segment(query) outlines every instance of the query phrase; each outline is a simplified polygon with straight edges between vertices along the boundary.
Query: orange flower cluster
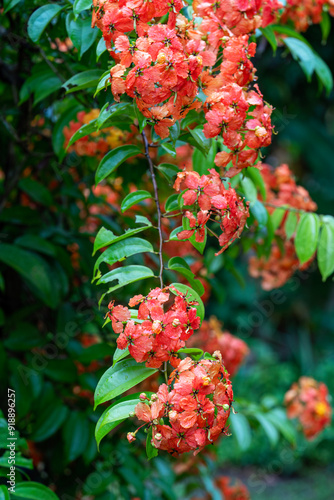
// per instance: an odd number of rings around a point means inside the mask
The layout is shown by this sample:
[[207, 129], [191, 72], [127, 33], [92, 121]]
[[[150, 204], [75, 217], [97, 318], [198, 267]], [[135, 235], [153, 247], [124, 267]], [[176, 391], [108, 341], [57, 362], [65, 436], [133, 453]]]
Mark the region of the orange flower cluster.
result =
[[329, 398], [327, 386], [323, 383], [317, 381], [309, 377], [301, 377], [298, 382], [294, 383], [285, 396], [284, 401], [287, 407], [287, 414], [290, 419], [297, 418], [302, 426], [305, 437], [310, 440], [316, 437], [324, 428], [330, 424], [331, 420], [332, 410], [328, 400]]
[[[136, 295], [129, 302], [129, 306], [133, 307], [139, 304], [138, 315], [139, 323], [131, 319], [131, 313], [129, 309], [120, 305], [115, 306], [114, 302], [110, 302], [108, 316], [111, 321], [114, 332], [118, 334], [117, 347], [122, 350], [128, 347], [131, 356], [138, 362], [146, 362], [146, 366], [158, 368], [164, 363], [168, 361], [176, 368], [181, 361], [177, 353], [201, 323], [195, 306], [197, 302], [187, 301], [186, 296], [171, 286], [163, 289], [157, 288], [151, 291], [147, 297]], [[170, 295], [170, 291], [176, 294], [174, 301]], [[165, 312], [164, 306], [168, 303], [169, 307]]]
[[[162, 138], [168, 137], [170, 128], [176, 121], [185, 117], [190, 110], [203, 108], [208, 122], [205, 127], [206, 137], [215, 137], [221, 135], [230, 152], [221, 152], [216, 159], [216, 165], [226, 167], [231, 160], [234, 164], [227, 175], [231, 176], [241, 169], [254, 164], [257, 160], [260, 147], [270, 144], [272, 129], [270, 118], [272, 108], [263, 102], [263, 98], [257, 86], [252, 88], [255, 70], [249, 59], [255, 54], [256, 45], [249, 42], [249, 36], [258, 28], [274, 21], [281, 5], [277, 0], [228, 0], [213, 4], [196, 1], [192, 2], [193, 14], [192, 18], [179, 14], [185, 3], [180, 0], [159, 0], [152, 2], [141, 0], [94, 0], [94, 5], [92, 25], [97, 25], [102, 32], [107, 47], [116, 64], [111, 69], [111, 89], [116, 102], [124, 94], [132, 97], [143, 114], [154, 127], [157, 134]], [[208, 99], [203, 103], [200, 97], [201, 89]]]
[[[89, 156], [101, 158], [110, 150], [125, 143], [127, 139], [127, 133], [115, 127], [110, 127], [101, 131], [94, 132], [78, 140], [72, 145], [68, 149], [69, 152], [74, 151], [80, 156]], [[84, 111], [78, 112], [77, 117], [77, 121], [72, 120], [67, 127], [64, 127], [63, 132], [65, 139], [64, 147], [66, 148], [71, 138], [77, 130], [78, 130], [84, 125], [95, 119], [99, 116], [100, 110], [98, 109], [93, 109], [87, 113]]]
[[188, 347], [197, 347], [208, 352], [220, 351], [224, 365], [231, 376], [235, 375], [246, 357], [250, 352], [246, 343], [237, 337], [226, 331], [222, 331], [222, 325], [215, 317], [211, 317], [208, 322], [204, 320], [200, 328], [189, 340]]
[[[283, 286], [291, 277], [297, 269], [304, 270], [308, 268], [312, 260], [300, 266], [295, 250], [294, 243], [294, 234], [288, 241], [284, 228], [288, 214], [288, 211], [284, 216], [275, 234], [282, 240], [280, 245], [275, 241], [273, 242], [270, 255], [268, 259], [264, 257], [258, 258], [254, 256], [250, 257], [249, 262], [249, 271], [251, 276], [255, 278], [262, 278], [262, 288], [267, 291]], [[286, 205], [294, 209], [312, 212], [316, 210], [317, 206], [310, 197], [308, 191], [301, 186], [297, 186], [292, 172], [285, 163], [274, 170], [268, 165], [264, 165], [261, 172], [264, 179], [266, 190], [266, 201], [269, 213], [273, 213], [275, 209], [281, 206]], [[297, 221], [300, 215], [297, 213]]]
[[223, 500], [250, 500], [250, 495], [246, 486], [239, 481], [232, 485], [231, 484], [231, 478], [226, 476], [221, 476], [215, 480], [217, 486], [221, 491], [223, 495]]
[[[233, 398], [232, 386], [227, 372], [222, 363], [220, 353], [214, 353], [215, 359], [204, 359], [195, 362], [190, 358], [185, 358], [171, 374], [168, 383], [161, 385], [157, 393], [152, 395], [150, 399], [143, 393], [140, 398], [141, 402], [135, 407], [135, 413], [138, 419], [142, 421], [152, 429], [152, 445], [158, 449], [165, 450], [174, 456], [187, 452], [192, 451], [196, 454], [207, 445], [216, 441], [220, 434], [226, 432], [226, 423], [229, 416]], [[138, 430], [127, 434], [129, 442], [135, 441]]]
[[307, 30], [311, 24], [317, 24], [321, 23], [324, 11], [327, 10], [332, 15], [334, 15], [334, 0], [303, 0], [302, 2], [299, 0], [287, 0], [281, 19], [282, 23], [292, 22], [295, 26], [296, 30], [302, 32]]
[[186, 206], [193, 206], [192, 210], [185, 211], [185, 216], [189, 221], [189, 229], [179, 232], [178, 239], [189, 239], [194, 233], [197, 242], [202, 242], [205, 238], [206, 225], [209, 220], [213, 220], [219, 222], [222, 233], [219, 237], [219, 243], [222, 248], [216, 255], [218, 255], [224, 251], [239, 237], [245, 227], [246, 221], [249, 215], [248, 203], [244, 204], [243, 201], [231, 187], [226, 188], [219, 175], [213, 168], [208, 175], [204, 175], [200, 176], [197, 172], [184, 172], [178, 173], [174, 186], [177, 191], [186, 189], [182, 197]]

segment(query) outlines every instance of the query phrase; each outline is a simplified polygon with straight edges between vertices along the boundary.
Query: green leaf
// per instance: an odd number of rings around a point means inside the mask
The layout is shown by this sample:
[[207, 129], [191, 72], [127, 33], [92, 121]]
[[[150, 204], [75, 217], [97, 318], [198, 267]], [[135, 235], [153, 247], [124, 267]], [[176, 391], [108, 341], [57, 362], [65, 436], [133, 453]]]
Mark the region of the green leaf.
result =
[[244, 177], [240, 182], [242, 189], [247, 201], [254, 202], [256, 202], [257, 198], [257, 190], [252, 180], [248, 177]]
[[76, 118], [78, 112], [82, 110], [83, 108], [81, 104], [73, 103], [67, 110], [58, 117], [56, 122], [53, 127], [52, 134], [52, 141], [53, 149], [56, 155], [61, 159], [63, 158], [65, 152], [64, 147], [65, 140], [64, 135], [64, 127], [69, 125], [70, 121]]
[[72, 145], [78, 140], [96, 131], [97, 127], [97, 119], [93, 119], [95, 120], [91, 120], [88, 124], [83, 125], [80, 129], [75, 132], [71, 138], [67, 146], [67, 149]]
[[90, 70], [84, 71], [73, 76], [62, 85], [66, 90], [67, 94], [71, 93], [88, 88], [95, 87], [97, 84], [100, 78], [104, 71], [97, 69]]
[[158, 170], [165, 176], [168, 181], [170, 181], [176, 177], [178, 173], [178, 172], [182, 171], [175, 165], [166, 163], [163, 163], [157, 166]]
[[259, 190], [261, 194], [263, 200], [266, 201], [266, 188], [264, 180], [260, 170], [258, 168], [254, 167], [248, 167], [245, 172], [245, 176], [250, 178], [252, 180], [254, 184]]
[[153, 198], [151, 194], [148, 191], [144, 190], [139, 190], [128, 194], [123, 200], [121, 204], [121, 212], [123, 213], [130, 208], [135, 205], [146, 199]]
[[298, 259], [299, 259], [301, 264], [305, 263], [312, 257], [316, 250], [318, 244], [318, 240], [320, 224], [319, 218], [316, 214], [310, 213], [304, 213], [301, 217], [297, 228], [295, 240], [295, 247]]
[[311, 46], [304, 36], [290, 27], [285, 25], [270, 25], [270, 26], [275, 33], [279, 33], [287, 36], [290, 37], [298, 39], [303, 42], [307, 45], [311, 47]]
[[47, 67], [41, 66], [24, 82], [20, 90], [20, 99], [19, 106], [28, 99], [31, 94], [34, 94], [34, 100], [33, 104], [34, 106], [47, 97], [51, 94], [60, 89], [62, 85], [62, 81], [58, 76], [53, 73], [51, 69]]
[[102, 37], [99, 41], [97, 45], [96, 52], [96, 61], [98, 61], [100, 57], [107, 49], [104, 38]]
[[55, 307], [54, 294], [54, 288], [51, 279], [49, 268], [44, 260], [39, 256], [31, 252], [22, 249], [14, 245], [3, 243], [0, 246], [0, 260], [18, 272], [30, 285], [35, 293], [44, 303], [53, 308]]
[[177, 353], [188, 354], [188, 355], [193, 357], [195, 360], [199, 360], [204, 354], [203, 350], [202, 350], [198, 348], [182, 348], [178, 350]]
[[10, 500], [10, 498], [8, 490], [6, 486], [2, 485], [1, 487], [0, 485], [0, 500]]
[[192, 129], [188, 128], [189, 134], [187, 134], [180, 136], [180, 140], [187, 142], [193, 146], [199, 149], [205, 156], [209, 153], [211, 145], [211, 140], [206, 138], [204, 135], [203, 130], [198, 128], [196, 129]]
[[148, 241], [143, 239], [134, 237], [119, 241], [103, 252], [98, 258], [94, 267], [94, 276], [99, 277], [98, 274], [99, 267], [102, 262], [112, 265], [117, 262], [121, 262], [131, 255], [148, 252], [153, 253], [154, 251], [152, 244]]
[[288, 419], [285, 411], [281, 408], [274, 408], [269, 412], [265, 414], [267, 418], [293, 446], [296, 442], [296, 432], [292, 424]]
[[158, 450], [152, 443], [152, 426], [147, 433], [146, 446], [146, 452], [148, 460], [149, 460], [157, 456], [158, 456]]
[[92, 0], [75, 0], [73, 7], [73, 10], [74, 14], [78, 15], [81, 11], [90, 9], [92, 5]]
[[98, 35], [98, 29], [92, 28], [91, 25], [91, 21], [90, 17], [84, 19], [80, 18], [74, 19], [70, 19], [68, 25], [68, 33], [70, 38], [73, 43], [74, 47], [78, 49], [79, 55], [79, 59], [81, 59], [82, 55], [90, 48], [95, 41]]
[[129, 115], [131, 110], [131, 106], [127, 103], [121, 103], [111, 104], [108, 102], [103, 106], [97, 119], [96, 126], [97, 124], [97, 131], [106, 126], [112, 126], [112, 119], [116, 116], [125, 114]]
[[44, 485], [40, 483], [34, 482], [17, 483], [15, 487], [15, 498], [22, 498], [25, 500], [59, 500], [59, 497], [51, 490]]
[[273, 30], [270, 26], [268, 26], [264, 28], [260, 28], [260, 30], [270, 44], [273, 50], [274, 55], [276, 54], [277, 46], [277, 42], [275, 34]]
[[276, 231], [279, 227], [281, 223], [286, 212], [286, 209], [283, 207], [278, 207], [280, 208], [276, 208], [272, 214], [270, 215], [273, 225], [274, 231]]
[[18, 323], [11, 329], [10, 334], [3, 342], [6, 348], [13, 351], [28, 351], [36, 347], [40, 346], [44, 343], [46, 343], [45, 338], [41, 335], [36, 326], [26, 322]]
[[49, 190], [44, 186], [30, 177], [25, 177], [20, 180], [18, 184], [19, 188], [27, 194], [34, 201], [43, 205], [49, 206], [52, 204], [53, 200]]
[[139, 127], [139, 132], [142, 133], [147, 123], [147, 119], [140, 111], [135, 101], [134, 101], [133, 105], [136, 119], [137, 119]]
[[250, 212], [257, 221], [259, 225], [260, 228], [265, 227], [267, 224], [269, 216], [268, 212], [264, 205], [258, 200], [256, 200], [256, 201], [250, 204]]
[[299, 39], [295, 38], [288, 38], [283, 39], [284, 43], [289, 49], [294, 59], [298, 61], [304, 72], [309, 82], [315, 68], [315, 55], [313, 49], [307, 44]]
[[204, 287], [200, 281], [196, 279], [194, 274], [185, 260], [181, 257], [174, 257], [169, 260], [168, 265], [168, 269], [172, 270], [182, 275], [186, 278], [193, 289], [201, 296], [205, 293]]
[[113, 360], [113, 364], [114, 364], [123, 359], [129, 355], [129, 351], [128, 348], [122, 350], [117, 348], [116, 349], [114, 353]]
[[116, 169], [126, 160], [132, 157], [142, 153], [138, 146], [132, 145], [125, 145], [117, 148], [107, 153], [101, 161], [99, 165], [96, 173], [95, 180], [96, 185], [107, 177]]
[[316, 55], [315, 60], [315, 71], [320, 81], [324, 86], [327, 92], [327, 95], [329, 95], [333, 87], [333, 78], [332, 73], [330, 69], [326, 63], [320, 56]]
[[112, 405], [104, 411], [97, 423], [95, 431], [95, 437], [98, 448], [101, 441], [110, 431], [121, 423], [126, 419], [129, 418], [129, 413], [134, 411], [136, 405], [140, 402], [139, 398], [134, 398], [132, 395], [130, 400], [129, 397], [123, 398]]
[[148, 368], [143, 364], [138, 363], [133, 359], [127, 359], [117, 363], [106, 371], [99, 381], [95, 391], [94, 399], [95, 401], [95, 408], [99, 405], [105, 402], [113, 399], [141, 382], [158, 371], [156, 369]]
[[16, 6], [21, 0], [4, 0], [4, 14], [8, 12]]
[[34, 11], [30, 17], [28, 23], [27, 31], [29, 36], [33, 42], [37, 42], [48, 25], [56, 15], [60, 13], [65, 7], [64, 5], [52, 4], [47, 4]]
[[98, 360], [102, 360], [106, 357], [112, 356], [114, 349], [110, 344], [103, 342], [99, 342], [101, 343], [94, 344], [83, 349], [83, 351], [78, 355], [76, 359], [80, 362], [85, 364], [89, 364], [94, 361]]
[[107, 293], [111, 293], [113, 291], [129, 284], [140, 280], [149, 278], [154, 277], [153, 270], [145, 266], [135, 265], [131, 265], [129, 266], [117, 268], [109, 272], [99, 279], [98, 284], [104, 283], [102, 284], [118, 281], [118, 284], [113, 286], [109, 288]]
[[287, 239], [290, 239], [293, 235], [295, 232], [297, 226], [298, 220], [297, 214], [294, 212], [290, 211], [287, 216], [285, 224], [285, 231]]
[[252, 438], [250, 425], [246, 417], [241, 413], [233, 414], [231, 411], [230, 419], [230, 423], [232, 431], [232, 435], [235, 435], [236, 439], [241, 450], [244, 451], [248, 449], [251, 443]]
[[102, 248], [118, 242], [119, 241], [126, 239], [147, 229], [148, 228], [152, 227], [152, 225], [148, 219], [144, 217], [140, 216], [136, 216], [136, 224], [144, 224], [140, 227], [127, 229], [123, 234], [119, 236], [115, 235], [112, 231], [108, 230], [103, 227], [99, 230], [94, 243], [94, 247], [93, 256], [96, 252], [96, 251]]
[[319, 241], [317, 255], [319, 268], [324, 282], [334, 271], [334, 218], [329, 216], [323, 218], [323, 222]]
[[49, 406], [42, 411], [42, 413], [38, 415], [38, 417], [33, 427], [31, 438], [34, 442], [40, 442], [45, 440], [54, 435], [57, 431], [63, 424], [68, 415], [68, 408], [60, 402], [56, 402], [56, 404], [52, 407]]
[[78, 458], [79, 456], [83, 454], [85, 450], [88, 443], [89, 433], [89, 422], [87, 416], [83, 412], [72, 410], [63, 428], [63, 435], [65, 443], [65, 454], [67, 463], [71, 462]]
[[279, 439], [279, 434], [276, 427], [275, 426], [270, 420], [266, 414], [257, 412], [253, 413], [254, 418], [258, 420], [268, 438], [269, 442], [270, 442], [272, 447], [273, 447], [278, 443]]
[[[174, 286], [177, 290], [185, 295], [188, 302], [195, 301], [199, 304], [195, 306], [197, 310], [197, 313], [201, 320], [201, 322], [203, 321], [205, 314], [204, 304], [203, 303], [198, 293], [190, 287], [184, 284], [177, 283], [173, 283], [172, 286]], [[175, 294], [177, 293], [172, 291], [174, 290], [170, 290]]]
[[175, 146], [169, 143], [160, 143], [161, 147], [169, 154], [174, 157], [176, 157], [176, 153]]
[[[197, 242], [196, 239], [196, 232], [189, 238], [189, 242], [193, 245], [196, 250], [202, 254], [203, 254], [206, 246], [207, 240], [207, 229], [205, 226], [205, 233], [204, 240], [201, 242]], [[183, 229], [188, 230], [190, 229], [190, 222], [188, 218], [183, 216], [182, 221]], [[173, 231], [170, 236], [171, 239], [171, 237], [173, 233]]]
[[[108, 69], [107, 71], [103, 73], [98, 82], [96, 88], [95, 92], [93, 97], [95, 98], [97, 94], [103, 90], [106, 90], [111, 84], [110, 76], [110, 72]], [[121, 103], [124, 104], [126, 103]]]
[[327, 40], [331, 30], [331, 19], [329, 13], [323, 11], [322, 14], [322, 19], [320, 25], [322, 33], [322, 41], [323, 45]]
[[213, 140], [210, 149], [207, 155], [205, 155], [198, 149], [194, 149], [192, 160], [193, 162], [193, 169], [201, 175], [207, 175], [209, 169], [216, 168], [214, 162], [215, 157], [217, 152], [217, 143]]
[[[174, 194], [170, 196], [169, 197], [166, 201], [165, 205], [165, 209], [166, 213], [178, 210], [179, 209], [178, 200], [179, 195], [178, 194]], [[180, 230], [182, 229], [181, 227]]]

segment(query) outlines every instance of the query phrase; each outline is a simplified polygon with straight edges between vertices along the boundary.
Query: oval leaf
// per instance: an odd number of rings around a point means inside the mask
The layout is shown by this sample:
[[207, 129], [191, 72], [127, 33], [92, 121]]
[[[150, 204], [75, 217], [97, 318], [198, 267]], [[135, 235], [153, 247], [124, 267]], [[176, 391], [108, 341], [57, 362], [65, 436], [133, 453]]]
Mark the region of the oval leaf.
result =
[[29, 36], [33, 42], [37, 42], [41, 36], [47, 26], [50, 22], [65, 6], [58, 5], [54, 3], [55, 4], [48, 4], [41, 7], [35, 11], [33, 13], [29, 19], [28, 24], [27, 30]]
[[98, 446], [103, 438], [114, 428], [122, 422], [129, 417], [129, 413], [133, 411], [138, 403], [140, 402], [139, 398], [135, 398], [134, 399], [132, 395], [132, 399], [124, 398], [127, 400], [117, 402], [112, 405], [107, 409], [103, 413], [97, 423], [95, 431], [95, 438]]
[[124, 360], [117, 363], [106, 371], [99, 381], [95, 391], [94, 399], [95, 403], [95, 408], [99, 405], [114, 398], [123, 393], [157, 372], [157, 369], [148, 368], [143, 364], [137, 363], [133, 358], [128, 360]]
[[[176, 283], [174, 283], [170, 286], [173, 286], [180, 292], [186, 295], [186, 299], [188, 302], [193, 301], [199, 302], [197, 306], [195, 306], [202, 323], [205, 315], [205, 313], [204, 305], [198, 293], [190, 287], [184, 284]], [[174, 294], [173, 290], [171, 290]]]
[[138, 146], [132, 145], [125, 145], [117, 148], [107, 153], [101, 161], [98, 167], [95, 179], [96, 185], [103, 180], [115, 170], [119, 166], [126, 160], [131, 157], [135, 156], [142, 153]]
[[326, 217], [323, 224], [320, 237], [318, 248], [318, 253], [317, 255], [319, 268], [324, 282], [334, 271], [334, 217]]
[[15, 489], [15, 498], [22, 498], [26, 500], [59, 500], [59, 497], [51, 490], [42, 484], [34, 482], [25, 482], [16, 484]]
[[131, 207], [146, 199], [151, 198], [152, 198], [152, 196], [148, 191], [144, 190], [139, 190], [128, 194], [124, 199], [121, 204], [121, 209], [122, 213], [129, 209]]
[[295, 244], [296, 252], [301, 264], [305, 263], [312, 257], [316, 250], [318, 242], [318, 238], [320, 223], [318, 216], [312, 213], [304, 213], [301, 217], [300, 221], [298, 225], [295, 240]]

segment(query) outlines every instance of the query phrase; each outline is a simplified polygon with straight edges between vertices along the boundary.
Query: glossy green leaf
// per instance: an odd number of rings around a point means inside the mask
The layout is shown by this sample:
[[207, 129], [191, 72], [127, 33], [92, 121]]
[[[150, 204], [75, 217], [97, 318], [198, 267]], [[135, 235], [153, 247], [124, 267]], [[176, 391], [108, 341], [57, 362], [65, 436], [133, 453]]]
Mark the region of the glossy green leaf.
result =
[[258, 222], [260, 228], [265, 227], [267, 224], [269, 216], [268, 212], [264, 205], [258, 200], [256, 200], [256, 201], [250, 204], [250, 212]]
[[278, 207], [280, 208], [276, 208], [270, 216], [273, 224], [274, 231], [276, 231], [279, 227], [280, 226], [284, 216], [285, 216], [287, 210], [283, 207]]
[[83, 19], [80, 16], [76, 19], [71, 19], [68, 24], [68, 30], [69, 36], [75, 48], [77, 48], [79, 53], [79, 60], [85, 52], [90, 48], [95, 41], [98, 35], [98, 28], [91, 28], [91, 21], [90, 17]]
[[103, 72], [102, 70], [96, 69], [84, 71], [73, 76], [69, 79], [62, 85], [66, 90], [67, 94], [71, 93], [88, 88], [95, 87], [97, 84]]
[[266, 188], [264, 180], [260, 170], [258, 168], [254, 167], [248, 167], [245, 172], [245, 176], [251, 179], [254, 184], [259, 190], [261, 194], [263, 200], [266, 201]]
[[115, 104], [106, 103], [101, 110], [96, 122], [97, 126], [97, 131], [105, 127], [112, 126], [113, 120], [116, 116], [123, 115], [131, 116], [131, 105], [128, 103], [113, 103]]
[[192, 129], [188, 128], [188, 130], [189, 134], [187, 134], [183, 135], [179, 138], [186, 142], [199, 149], [205, 156], [209, 153], [211, 145], [211, 140], [206, 138], [204, 135], [203, 130], [198, 128], [196, 129]]
[[163, 163], [157, 166], [158, 169], [166, 178], [169, 181], [173, 180], [177, 175], [180, 170], [176, 165], [165, 163]]
[[103, 180], [111, 174], [115, 170], [126, 160], [132, 157], [142, 153], [138, 146], [132, 145], [125, 145], [114, 149], [105, 155], [101, 161], [98, 167], [95, 178], [95, 183], [97, 184]]
[[95, 408], [99, 405], [116, 397], [138, 384], [158, 371], [156, 369], [148, 368], [143, 364], [138, 363], [133, 359], [126, 359], [116, 363], [116, 364], [107, 370], [101, 378], [96, 388], [94, 397], [95, 403]]
[[117, 268], [109, 272], [103, 276], [99, 279], [98, 284], [102, 284], [111, 283], [117, 281], [117, 284], [108, 289], [108, 294], [115, 290], [137, 281], [154, 277], [153, 270], [145, 266], [135, 265], [128, 266]]
[[301, 264], [307, 262], [313, 255], [317, 249], [319, 233], [320, 223], [319, 218], [316, 214], [310, 213], [304, 213], [301, 217], [297, 228], [295, 240], [295, 245], [297, 256]]
[[106, 247], [117, 242], [128, 238], [143, 231], [152, 226], [150, 222], [147, 218], [140, 216], [136, 216], [136, 224], [143, 224], [139, 227], [127, 229], [122, 235], [115, 235], [112, 231], [108, 230], [103, 227], [101, 228], [96, 237], [94, 244], [94, 248], [93, 255], [97, 252], [96, 251], [104, 247]]
[[108, 70], [104, 73], [103, 73], [98, 82], [96, 88], [95, 92], [93, 97], [95, 98], [97, 94], [103, 90], [106, 91], [107, 89], [111, 84], [110, 75], [110, 71]]
[[35, 442], [40, 442], [45, 440], [54, 435], [57, 431], [63, 424], [65, 420], [68, 415], [68, 408], [60, 402], [56, 402], [53, 406], [45, 408], [45, 411], [38, 415], [38, 417], [34, 425], [32, 430], [31, 439]]
[[78, 130], [74, 133], [69, 142], [66, 149], [67, 149], [78, 140], [96, 131], [97, 129], [97, 119], [95, 119], [84, 125]]
[[334, 218], [329, 216], [324, 217], [318, 246], [317, 255], [318, 263], [321, 274], [324, 282], [334, 271]]
[[129, 413], [134, 411], [135, 407], [140, 401], [138, 397], [134, 398], [132, 395], [131, 400], [127, 397], [115, 403], [105, 410], [97, 423], [95, 431], [95, 438], [98, 446], [103, 438], [114, 428], [121, 423], [126, 419], [129, 418]]
[[201, 296], [205, 293], [204, 287], [201, 282], [197, 279], [187, 263], [182, 257], [174, 257], [169, 260], [168, 265], [168, 269], [172, 270], [180, 274], [186, 278], [193, 289]]
[[77, 410], [72, 410], [69, 415], [63, 428], [63, 435], [65, 443], [65, 451], [66, 461], [69, 463], [76, 459], [85, 452], [86, 446], [88, 442], [89, 432], [89, 422], [85, 413]]
[[161, 147], [169, 154], [175, 158], [176, 157], [176, 153], [175, 146], [169, 143], [161, 143]]
[[80, 13], [81, 11], [90, 9], [92, 5], [92, 0], [75, 0], [75, 1], [73, 5], [73, 11], [76, 15]]
[[177, 351], [178, 354], [186, 354], [192, 357], [196, 360], [200, 359], [204, 354], [203, 350], [198, 348], [182, 348]]
[[30, 18], [29, 18], [27, 30], [29, 36], [33, 42], [37, 42], [52, 19], [62, 11], [66, 6], [53, 3], [45, 5], [34, 11]]
[[285, 438], [289, 442], [293, 445], [297, 444], [296, 443], [296, 432], [294, 427], [291, 422], [287, 417], [286, 413], [283, 408], [273, 408], [270, 412], [266, 413], [266, 417], [279, 431]]
[[100, 57], [103, 53], [107, 51], [107, 49], [104, 38], [102, 36], [97, 45], [96, 52], [96, 61], [98, 61]]
[[139, 203], [144, 200], [152, 198], [152, 194], [145, 190], [139, 190], [128, 194], [123, 200], [121, 204], [121, 210], [122, 214], [124, 212], [133, 206]]
[[59, 497], [51, 490], [44, 485], [40, 483], [30, 481], [28, 482], [22, 482], [16, 484], [15, 489], [15, 498], [22, 498], [25, 500], [59, 500]]
[[4, 0], [4, 14], [8, 12], [16, 6], [16, 5], [22, 1], [23, 0]]
[[124, 349], [119, 349], [117, 347], [114, 353], [113, 360], [113, 364], [114, 364], [128, 356], [129, 356], [129, 352], [128, 348]]
[[139, 238], [134, 237], [118, 241], [118, 242], [113, 244], [106, 250], [100, 255], [95, 264], [94, 269], [94, 277], [100, 277], [98, 272], [100, 264], [103, 262], [107, 263], [108, 265], [112, 265], [117, 262], [121, 262], [131, 255], [148, 252], [152, 253], [154, 250], [152, 244], [147, 240]]
[[[201, 320], [201, 322], [203, 321], [205, 314], [205, 310], [204, 305], [198, 293], [190, 287], [184, 284], [177, 283], [173, 283], [172, 286], [173, 286], [180, 292], [185, 295], [185, 297], [188, 302], [195, 301], [199, 304], [195, 306], [197, 310], [197, 313]], [[170, 290], [175, 294], [177, 293], [172, 291], [174, 290]]]
[[146, 446], [146, 452], [148, 460], [149, 460], [157, 456], [158, 456], [158, 450], [152, 443], [152, 426], [147, 433]]
[[257, 191], [256, 187], [253, 182], [249, 177], [244, 177], [240, 182], [242, 189], [247, 201], [254, 202], [257, 200]]
[[273, 50], [274, 55], [275, 55], [277, 48], [277, 42], [275, 34], [271, 26], [268, 26], [264, 28], [260, 28], [260, 30], [270, 44]]
[[295, 232], [297, 226], [298, 220], [297, 214], [294, 212], [290, 211], [287, 216], [285, 224], [285, 231], [287, 239], [290, 239], [293, 235]]
[[178, 199], [178, 194], [174, 194], [170, 196], [169, 197], [166, 201], [165, 206], [165, 211], [166, 213], [171, 212], [178, 210], [179, 210]]
[[271, 421], [266, 414], [258, 412], [254, 412], [253, 416], [256, 420], [257, 419], [264, 431], [267, 436], [270, 443], [272, 447], [276, 446], [279, 440], [279, 434], [277, 429], [273, 423]]

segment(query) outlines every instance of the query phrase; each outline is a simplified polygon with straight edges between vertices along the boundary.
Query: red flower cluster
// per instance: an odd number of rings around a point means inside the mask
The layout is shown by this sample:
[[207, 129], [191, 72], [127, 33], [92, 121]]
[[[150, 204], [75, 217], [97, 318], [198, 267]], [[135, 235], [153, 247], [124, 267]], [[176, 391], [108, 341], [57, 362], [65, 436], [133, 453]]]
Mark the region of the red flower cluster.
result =
[[248, 490], [246, 486], [239, 481], [232, 485], [231, 484], [231, 478], [226, 476], [221, 476], [215, 480], [217, 486], [221, 491], [223, 495], [223, 500], [250, 500], [250, 495]]
[[[129, 309], [120, 305], [115, 306], [113, 301], [109, 305], [109, 310], [107, 314], [112, 323], [113, 330], [119, 334], [117, 345], [120, 350], [128, 347], [131, 355], [137, 362], [145, 362], [148, 367], [158, 368], [167, 360], [175, 367], [181, 362], [176, 352], [184, 346], [186, 341], [200, 325], [200, 320], [196, 308], [197, 303], [193, 301], [187, 301], [186, 295], [178, 291], [172, 286], [163, 289], [157, 288], [151, 291], [147, 296], [137, 295], [129, 301], [129, 306], [133, 307], [139, 304], [138, 315], [138, 320], [130, 320], [131, 314]], [[168, 310], [163, 309], [169, 305]], [[171, 297], [170, 291], [174, 292]]]
[[220, 254], [224, 251], [239, 237], [243, 230], [249, 215], [248, 203], [244, 204], [243, 201], [231, 187], [226, 188], [219, 175], [213, 168], [208, 175], [204, 175], [200, 176], [197, 172], [184, 172], [178, 173], [174, 186], [177, 191], [188, 189], [182, 196], [186, 206], [194, 206], [194, 211], [185, 211], [185, 216], [189, 221], [190, 228], [177, 234], [179, 239], [188, 239], [195, 233], [197, 242], [204, 241], [205, 235], [205, 228], [208, 221], [212, 220], [219, 223], [222, 232], [219, 238], [219, 243], [222, 248], [216, 255]]
[[[196, 454], [207, 445], [216, 441], [220, 434], [226, 432], [226, 422], [229, 416], [233, 398], [232, 386], [228, 374], [221, 361], [221, 353], [214, 353], [215, 359], [204, 359], [195, 362], [190, 357], [181, 361], [177, 369], [171, 373], [168, 384], [161, 385], [157, 393], [152, 396], [150, 401], [145, 395], [141, 395], [142, 402], [138, 403], [135, 409], [135, 415], [152, 429], [152, 443], [154, 447], [167, 451], [175, 456], [187, 452], [192, 451]], [[135, 438], [136, 433], [128, 433], [128, 439], [131, 443]]]
[[189, 340], [188, 347], [197, 347], [208, 352], [220, 351], [224, 365], [231, 376], [235, 375], [239, 369], [245, 358], [250, 352], [246, 342], [226, 331], [222, 331], [222, 325], [215, 317], [211, 317], [208, 322], [204, 320], [199, 330]]
[[[233, 166], [227, 176], [232, 176], [241, 169], [256, 163], [260, 148], [270, 143], [272, 130], [270, 119], [272, 108], [264, 103], [259, 88], [249, 89], [249, 85], [253, 82], [255, 70], [249, 59], [255, 54], [256, 44], [249, 42], [249, 34], [273, 21], [281, 5], [277, 0], [227, 0], [217, 3], [193, 1], [193, 20], [179, 13], [184, 4], [181, 0], [148, 2], [143, 0], [94, 0], [93, 26], [97, 25], [101, 30], [108, 49], [116, 63], [111, 70], [111, 91], [118, 102], [121, 95], [126, 94], [135, 100], [139, 109], [154, 127], [157, 134], [164, 139], [169, 135], [169, 129], [178, 119], [183, 119], [191, 109], [199, 109], [204, 105], [198, 96], [201, 88], [208, 97], [204, 109], [208, 122], [205, 127], [206, 137], [215, 137], [221, 134], [229, 151], [220, 152], [216, 159], [216, 165], [226, 167], [232, 160]], [[168, 17], [167, 25], [159, 22], [167, 13]], [[219, 49], [223, 49], [221, 63], [217, 59]]]
[[[292, 235], [290, 240], [287, 240], [284, 228], [288, 214], [288, 211], [284, 216], [279, 226], [276, 231], [276, 235], [281, 241], [281, 245], [278, 245], [276, 241], [273, 242], [271, 252], [268, 260], [264, 257], [258, 258], [254, 256], [250, 257], [249, 262], [249, 271], [251, 276], [255, 278], [262, 277], [262, 289], [269, 290], [283, 286], [291, 277], [298, 268], [304, 270], [308, 268], [313, 259], [306, 263], [300, 266], [295, 250], [294, 243], [294, 235]], [[286, 205], [298, 210], [302, 210], [312, 212], [316, 210], [317, 206], [310, 197], [309, 193], [301, 186], [297, 186], [292, 172], [285, 163], [273, 170], [269, 165], [263, 165], [261, 173], [264, 179], [266, 190], [266, 203], [269, 204], [268, 209], [270, 214], [278, 207]], [[299, 219], [299, 213], [296, 218]]]
[[309, 377], [301, 377], [298, 382], [294, 383], [290, 389], [286, 394], [284, 400], [287, 407], [287, 414], [290, 419], [297, 418], [302, 426], [305, 437], [310, 440], [316, 437], [324, 428], [330, 424], [332, 412], [328, 399], [328, 390], [326, 385]]
[[[80, 156], [89, 156], [101, 158], [110, 150], [125, 143], [126, 141], [127, 133], [114, 127], [110, 127], [102, 131], [98, 131], [84, 137], [76, 141], [73, 145], [69, 147], [69, 152], [74, 151]], [[99, 116], [100, 110], [98, 109], [93, 109], [87, 113], [84, 111], [78, 112], [77, 117], [77, 121], [71, 120], [68, 127], [64, 127], [63, 132], [65, 139], [64, 147], [66, 148], [73, 134], [83, 126]]]
[[287, 0], [282, 16], [280, 21], [283, 23], [292, 22], [297, 30], [302, 32], [307, 30], [311, 24], [318, 24], [322, 22], [323, 13], [325, 9], [329, 11], [331, 15], [334, 15], [334, 0], [303, 0], [302, 2], [299, 0]]

